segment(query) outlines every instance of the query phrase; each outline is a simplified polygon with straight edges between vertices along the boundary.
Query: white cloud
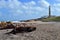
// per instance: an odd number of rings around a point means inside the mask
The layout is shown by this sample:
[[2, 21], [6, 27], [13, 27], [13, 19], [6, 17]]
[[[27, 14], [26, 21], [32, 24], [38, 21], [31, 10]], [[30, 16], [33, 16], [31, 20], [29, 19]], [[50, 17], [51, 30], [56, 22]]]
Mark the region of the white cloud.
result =
[[1, 18], [2, 14], [0, 11], [0, 16]]
[[60, 2], [60, 0], [55, 0], [56, 2]]
[[17, 10], [17, 13], [24, 13], [20, 10]]
[[45, 0], [41, 0], [37, 2], [39, 3], [39, 4], [44, 7], [48, 7], [50, 4]]
[[53, 4], [53, 6], [58, 7], [60, 7], [60, 3], [56, 3], [58, 4]]
[[16, 0], [12, 0], [14, 1], [9, 1], [8, 4], [9, 7], [13, 8], [17, 8], [21, 6], [22, 4], [22, 3]]
[[59, 13], [60, 11], [60, 3], [56, 3], [58, 4], [53, 4], [54, 10], [58, 11]]
[[17, 11], [14, 11], [12, 15], [14, 16], [18, 16], [24, 13], [22, 12], [24, 11], [19, 10], [15, 10]]
[[[26, 11], [26, 13], [30, 14], [29, 13], [32, 14], [31, 12], [34, 12], [35, 11], [35, 12], [42, 11], [44, 10], [44, 8], [37, 6], [35, 7], [34, 5], [36, 5], [36, 2], [32, 1], [31, 2], [24, 3], [24, 6], [23, 3], [20, 2], [20, 6], [18, 5], [17, 7], [18, 7], [17, 10], [21, 11], [21, 10], [23, 11], [24, 10]], [[11, 5], [14, 6], [14, 9], [16, 5]], [[22, 13], [22, 12], [19, 12]], [[17, 2], [16, 2], [17, 3]], [[19, 4], [19, 3], [18, 4]], [[33, 11], [32, 10], [33, 10]]]
[[5, 7], [6, 7], [6, 2], [3, 0], [1, 0], [0, 3], [0, 8]]
[[32, 6], [36, 5], [36, 2], [32, 1], [30, 2], [24, 3], [24, 5], [28, 6]]
[[[45, 7], [37, 6], [37, 3], [34, 1], [29, 2], [25, 3], [22, 3], [16, 0], [11, 1], [13, 0], [9, 0], [8, 2], [4, 1], [0, 1], [0, 5], [3, 9], [3, 7], [8, 8], [10, 8], [10, 10], [9, 10], [12, 14], [13, 16], [17, 16], [21, 14], [25, 14], [26, 12], [27, 16], [29, 14], [40, 14], [40, 12], [43, 13], [45, 13], [46, 9], [44, 8], [49, 6], [49, 3], [46, 1], [45, 0], [39, 1], [40, 4], [44, 6]], [[25, 11], [25, 12], [24, 13], [24, 11]]]
[[36, 5], [36, 2], [32, 1], [28, 4], [32, 5]]
[[51, 7], [51, 11], [52, 15], [59, 15], [60, 11], [60, 3], [54, 3]]

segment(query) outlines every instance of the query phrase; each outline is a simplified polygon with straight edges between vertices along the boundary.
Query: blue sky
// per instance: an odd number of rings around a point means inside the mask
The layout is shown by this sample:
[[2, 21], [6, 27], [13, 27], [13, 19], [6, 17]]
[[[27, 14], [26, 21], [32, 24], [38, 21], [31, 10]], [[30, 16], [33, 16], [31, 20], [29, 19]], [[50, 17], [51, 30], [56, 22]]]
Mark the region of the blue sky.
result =
[[0, 21], [13, 21], [22, 20], [33, 19], [37, 18], [48, 15], [48, 8], [50, 4], [51, 6], [51, 14], [53, 15], [60, 16], [60, 0], [0, 0]]

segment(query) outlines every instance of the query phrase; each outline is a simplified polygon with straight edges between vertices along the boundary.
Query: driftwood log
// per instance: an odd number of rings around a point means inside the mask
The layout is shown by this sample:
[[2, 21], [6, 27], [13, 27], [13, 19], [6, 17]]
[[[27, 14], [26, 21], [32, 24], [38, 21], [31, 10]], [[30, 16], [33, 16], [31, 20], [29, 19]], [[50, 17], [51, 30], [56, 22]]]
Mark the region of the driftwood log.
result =
[[11, 24], [8, 22], [6, 26], [7, 27], [4, 27], [0, 28], [0, 30], [7, 29], [14, 29], [12, 31], [7, 34], [12, 33], [13, 34], [25, 32], [31, 32], [37, 29], [35, 28], [37, 27], [31, 26], [26, 26], [28, 25], [24, 23], [18, 24], [14, 24], [16, 25]]
[[22, 33], [27, 32], [31, 32], [36, 30], [36, 27], [19, 27], [17, 28], [12, 30], [11, 32], [7, 33], [8, 34], [13, 33], [11, 34]]

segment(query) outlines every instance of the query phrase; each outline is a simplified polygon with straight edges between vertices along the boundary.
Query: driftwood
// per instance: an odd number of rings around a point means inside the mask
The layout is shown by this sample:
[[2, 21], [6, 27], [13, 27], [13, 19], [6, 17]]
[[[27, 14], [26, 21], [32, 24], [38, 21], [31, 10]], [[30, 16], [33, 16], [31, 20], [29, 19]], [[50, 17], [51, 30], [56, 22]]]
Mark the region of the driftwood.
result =
[[12, 33], [10, 34], [22, 33], [27, 32], [25, 33], [30, 32], [37, 30], [36, 29], [36, 27], [19, 27], [15, 29], [14, 29], [10, 32], [9, 32], [5, 34], [9, 34]]
[[4, 27], [0, 28], [0, 30], [7, 29], [14, 29], [12, 31], [7, 34], [12, 33], [13, 34], [25, 32], [31, 32], [37, 29], [36, 28], [36, 27], [31, 26], [27, 26], [27, 24], [25, 23], [19, 23], [21, 24], [17, 23], [19, 24], [15, 23], [15, 25], [8, 23], [7, 23], [6, 27]]

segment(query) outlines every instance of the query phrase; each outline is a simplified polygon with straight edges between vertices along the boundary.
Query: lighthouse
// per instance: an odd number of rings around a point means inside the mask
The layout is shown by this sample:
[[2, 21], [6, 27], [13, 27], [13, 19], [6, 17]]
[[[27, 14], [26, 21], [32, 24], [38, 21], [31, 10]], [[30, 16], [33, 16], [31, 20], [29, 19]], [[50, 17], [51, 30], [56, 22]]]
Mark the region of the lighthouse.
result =
[[48, 16], [50, 19], [51, 15], [51, 6], [49, 6], [49, 14]]

